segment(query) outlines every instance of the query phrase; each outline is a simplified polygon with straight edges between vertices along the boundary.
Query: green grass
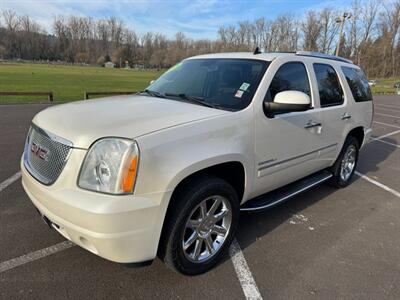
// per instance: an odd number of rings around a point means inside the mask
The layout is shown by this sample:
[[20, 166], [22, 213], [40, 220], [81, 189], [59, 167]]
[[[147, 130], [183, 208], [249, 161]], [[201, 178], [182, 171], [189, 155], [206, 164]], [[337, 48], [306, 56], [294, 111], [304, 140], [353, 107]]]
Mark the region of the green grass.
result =
[[[94, 92], [127, 91], [137, 91], [147, 87], [150, 81], [158, 77], [162, 73], [155, 71], [145, 71], [118, 69], [110, 69], [98, 67], [84, 66], [49, 65], [45, 64], [5, 63], [0, 63], [0, 91], [41, 92], [53, 91], [54, 97], [54, 101], [61, 102], [82, 100], [85, 91]], [[14, 103], [47, 102], [46, 97], [28, 96], [0, 96], [0, 103]]]
[[[53, 91], [55, 102], [65, 102], [69, 101], [82, 100], [85, 91], [92, 92], [127, 91], [136, 91], [141, 90], [147, 86], [150, 81], [158, 77], [162, 73], [155, 71], [143, 71], [119, 69], [110, 69], [98, 67], [86, 66], [49, 65], [45, 64], [9, 63], [0, 63], [0, 91], [41, 92]], [[373, 93], [393, 93], [397, 91], [393, 86], [395, 82], [400, 82], [400, 78], [391, 78], [387, 79], [377, 78], [378, 82], [376, 86], [371, 88]], [[24, 103], [47, 102], [46, 97], [24, 96], [0, 96], [0, 103]]]
[[393, 87], [394, 84], [398, 82], [400, 82], [400, 78], [371, 78], [377, 80], [377, 82], [376, 86], [370, 88], [372, 89], [373, 94], [380, 93], [394, 93], [396, 92], [396, 88]]

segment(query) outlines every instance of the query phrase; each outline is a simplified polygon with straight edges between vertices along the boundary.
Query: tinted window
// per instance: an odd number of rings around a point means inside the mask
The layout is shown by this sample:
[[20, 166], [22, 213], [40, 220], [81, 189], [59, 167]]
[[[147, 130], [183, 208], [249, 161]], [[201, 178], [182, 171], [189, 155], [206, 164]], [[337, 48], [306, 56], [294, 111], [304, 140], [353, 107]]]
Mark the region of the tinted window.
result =
[[181, 95], [195, 97], [211, 104], [213, 104], [225, 109], [236, 110], [245, 108], [251, 101], [264, 73], [268, 66], [269, 62], [260, 60], [240, 59], [191, 59], [185, 60], [171, 68], [146, 89], [162, 94], [167, 98], [181, 101], [185, 101]]
[[362, 70], [349, 67], [342, 67], [342, 70], [345, 76], [348, 83], [354, 99], [356, 102], [371, 101], [372, 101], [372, 96], [368, 81], [365, 76]]
[[305, 67], [302, 63], [298, 62], [291, 62], [283, 65], [279, 68], [274, 77], [270, 85], [265, 98], [268, 101], [273, 101], [276, 94], [283, 91], [287, 91], [291, 90], [303, 92], [310, 96], [310, 88], [308, 76]]
[[330, 65], [322, 64], [314, 64], [313, 66], [317, 78], [321, 107], [323, 107], [335, 105], [339, 105], [343, 103], [343, 92], [335, 70]]

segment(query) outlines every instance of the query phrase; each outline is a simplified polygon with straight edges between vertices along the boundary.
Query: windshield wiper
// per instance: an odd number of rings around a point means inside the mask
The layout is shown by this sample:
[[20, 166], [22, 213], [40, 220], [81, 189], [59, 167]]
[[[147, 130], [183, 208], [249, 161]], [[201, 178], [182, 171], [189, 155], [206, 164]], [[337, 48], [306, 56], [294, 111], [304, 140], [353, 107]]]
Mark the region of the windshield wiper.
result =
[[221, 106], [212, 103], [206, 102], [204, 98], [199, 97], [195, 96], [187, 95], [183, 93], [178, 94], [170, 93], [165, 93], [165, 96], [178, 97], [182, 99], [187, 100], [194, 103], [208, 107], [213, 108], [219, 109], [220, 107]]
[[161, 98], [166, 98], [165, 95], [162, 94], [156, 91], [148, 90], [150, 89], [145, 89], [145, 90], [138, 93], [145, 93], [151, 96]]

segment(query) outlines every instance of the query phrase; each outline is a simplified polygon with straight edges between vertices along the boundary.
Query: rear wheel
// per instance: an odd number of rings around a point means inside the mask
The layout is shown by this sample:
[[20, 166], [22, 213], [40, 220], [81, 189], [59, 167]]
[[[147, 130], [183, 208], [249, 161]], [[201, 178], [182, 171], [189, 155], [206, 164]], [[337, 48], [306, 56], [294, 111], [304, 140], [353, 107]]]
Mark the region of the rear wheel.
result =
[[350, 184], [351, 180], [356, 168], [358, 160], [359, 148], [359, 143], [357, 139], [352, 136], [348, 136], [346, 140], [339, 156], [335, 163], [331, 169], [333, 176], [331, 181], [334, 186], [341, 188], [346, 186]]
[[168, 214], [163, 235], [163, 253], [162, 257], [167, 265], [176, 271], [188, 275], [194, 275], [203, 273], [214, 267], [223, 257], [232, 241], [236, 230], [239, 218], [239, 202], [235, 190], [226, 182], [220, 178], [212, 177], [201, 177], [187, 184], [174, 201], [171, 213]]

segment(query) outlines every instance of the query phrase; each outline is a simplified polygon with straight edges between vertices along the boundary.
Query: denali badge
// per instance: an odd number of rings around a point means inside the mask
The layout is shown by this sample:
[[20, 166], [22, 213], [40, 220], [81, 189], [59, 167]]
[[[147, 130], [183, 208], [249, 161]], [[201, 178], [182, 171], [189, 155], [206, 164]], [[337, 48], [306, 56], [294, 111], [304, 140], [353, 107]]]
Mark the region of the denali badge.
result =
[[30, 149], [32, 153], [36, 155], [38, 157], [46, 161], [48, 161], [48, 159], [49, 151], [46, 149], [37, 144], [35, 141], [33, 141]]

